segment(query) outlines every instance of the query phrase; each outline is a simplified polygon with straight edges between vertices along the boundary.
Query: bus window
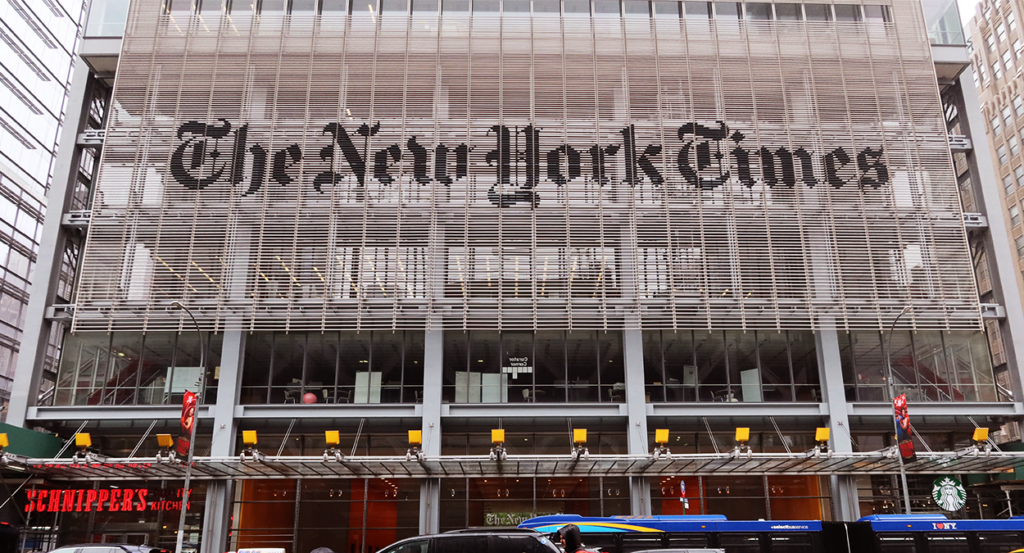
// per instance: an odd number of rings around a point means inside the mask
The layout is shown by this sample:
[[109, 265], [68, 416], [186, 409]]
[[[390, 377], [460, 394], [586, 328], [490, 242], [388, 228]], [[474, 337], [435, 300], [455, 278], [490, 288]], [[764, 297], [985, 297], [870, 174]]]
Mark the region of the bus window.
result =
[[979, 543], [978, 553], [1004, 553], [1019, 548], [1023, 545], [1021, 537], [1019, 533], [997, 532], [980, 532], [977, 534]]
[[811, 535], [806, 533], [783, 533], [771, 535], [771, 551], [774, 553], [815, 553], [816, 549]]
[[761, 546], [758, 534], [748, 533], [724, 533], [720, 535], [720, 545], [725, 551], [725, 553], [761, 553]]
[[622, 553], [629, 553], [635, 551], [639, 551], [653, 549], [662, 549], [662, 535], [636, 534], [622, 534]]
[[968, 541], [966, 534], [942, 533], [929, 533], [925, 535], [928, 542], [928, 549], [929, 553], [957, 553], [971, 550]]
[[695, 534], [671, 534], [669, 537], [669, 548], [705, 548], [709, 546], [707, 534]]
[[880, 533], [878, 536], [880, 549], [881, 553], [917, 553], [917, 549], [914, 536], [909, 533]]
[[[615, 534], [611, 533], [588, 533], [583, 535], [584, 546], [588, 549], [593, 550], [598, 550], [605, 553], [613, 553], [616, 551], [615, 538]], [[557, 545], [557, 539], [553, 540]]]

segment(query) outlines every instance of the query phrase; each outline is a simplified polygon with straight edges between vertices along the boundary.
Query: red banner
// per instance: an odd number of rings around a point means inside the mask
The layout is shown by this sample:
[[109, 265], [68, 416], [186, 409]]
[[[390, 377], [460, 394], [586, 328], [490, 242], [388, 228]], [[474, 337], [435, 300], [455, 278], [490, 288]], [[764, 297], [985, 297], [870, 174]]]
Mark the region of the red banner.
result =
[[177, 442], [177, 454], [183, 458], [188, 455], [193, 428], [196, 422], [196, 417], [197, 399], [196, 394], [190, 391], [186, 391], [183, 400], [181, 419], [181, 433]]
[[909, 419], [906, 394], [903, 394], [896, 397], [893, 402], [896, 425], [896, 440], [898, 444], [900, 454], [905, 462], [912, 462], [916, 460], [916, 456], [912, 439], [912, 428]]

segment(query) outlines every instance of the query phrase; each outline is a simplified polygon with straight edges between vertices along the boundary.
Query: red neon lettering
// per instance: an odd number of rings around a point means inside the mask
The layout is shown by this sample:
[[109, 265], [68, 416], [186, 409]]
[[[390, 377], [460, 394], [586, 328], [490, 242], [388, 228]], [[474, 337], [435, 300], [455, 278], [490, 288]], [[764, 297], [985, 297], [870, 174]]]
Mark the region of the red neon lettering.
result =
[[82, 511], [82, 503], [84, 492], [84, 490], [78, 490], [77, 497], [77, 501], [75, 509], [75, 511], [80, 512]]
[[145, 511], [147, 506], [146, 497], [148, 490], [144, 489], [139, 489], [138, 492], [139, 505], [138, 508], [139, 511]]
[[90, 512], [92, 508], [93, 503], [97, 500], [97, 492], [94, 488], [86, 491], [85, 511]]
[[114, 512], [120, 511], [121, 501], [121, 489], [114, 489], [110, 491], [110, 500], [109, 511]]
[[36, 507], [36, 512], [46, 512], [46, 505], [44, 504], [44, 500], [47, 496], [48, 492], [47, 490], [40, 490], [37, 492]]
[[103, 509], [104, 503], [108, 501], [110, 497], [110, 490], [105, 489], [101, 489], [99, 492], [97, 507], [97, 512], [102, 511]]
[[33, 512], [35, 507], [34, 500], [36, 494], [36, 490], [31, 489], [26, 492], [26, 496], [27, 500], [25, 507], [25, 512]]
[[61, 512], [66, 512], [73, 511], [74, 507], [75, 490], [64, 490], [63, 495], [63, 502], [61, 508]]
[[61, 495], [62, 495], [60, 490], [51, 490], [49, 495], [48, 510], [50, 512], [59, 512], [61, 505]]
[[130, 489], [125, 489], [123, 492], [123, 497], [121, 509], [124, 511], [132, 511], [134, 490]]

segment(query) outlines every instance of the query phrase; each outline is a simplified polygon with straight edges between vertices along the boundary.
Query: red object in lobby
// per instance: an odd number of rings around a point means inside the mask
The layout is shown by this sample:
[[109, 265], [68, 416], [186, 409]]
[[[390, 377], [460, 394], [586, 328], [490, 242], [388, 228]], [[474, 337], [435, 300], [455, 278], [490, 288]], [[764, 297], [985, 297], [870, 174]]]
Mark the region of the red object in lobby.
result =
[[305, 393], [302, 400], [304, 404], [312, 404], [317, 402], [317, 396], [313, 393]]

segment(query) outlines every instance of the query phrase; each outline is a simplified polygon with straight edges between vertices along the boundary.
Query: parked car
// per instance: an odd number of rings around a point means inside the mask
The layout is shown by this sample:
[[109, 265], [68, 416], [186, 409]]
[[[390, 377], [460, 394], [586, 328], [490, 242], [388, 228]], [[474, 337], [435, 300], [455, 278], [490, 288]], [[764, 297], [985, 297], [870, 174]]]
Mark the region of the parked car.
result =
[[410, 538], [397, 542], [378, 553], [561, 553], [559, 548], [547, 537], [535, 531], [524, 531], [520, 529], [504, 529], [500, 530], [480, 529], [470, 529], [453, 532]]

